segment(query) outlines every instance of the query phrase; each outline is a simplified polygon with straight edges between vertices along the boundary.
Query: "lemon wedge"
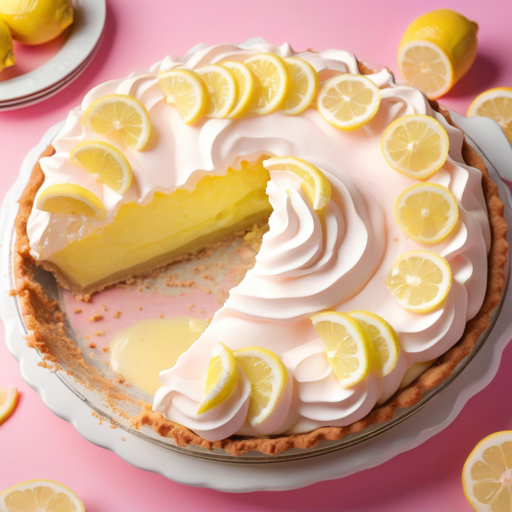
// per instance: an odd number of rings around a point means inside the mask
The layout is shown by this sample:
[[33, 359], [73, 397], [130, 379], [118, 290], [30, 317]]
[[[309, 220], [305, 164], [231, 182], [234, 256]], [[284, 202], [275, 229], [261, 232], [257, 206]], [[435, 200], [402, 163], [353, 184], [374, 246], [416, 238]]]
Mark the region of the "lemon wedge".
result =
[[498, 87], [486, 91], [477, 96], [470, 106], [467, 113], [467, 117], [477, 117], [479, 116], [488, 117], [496, 121], [503, 130], [509, 141], [512, 145], [512, 87]]
[[476, 56], [478, 43], [477, 38], [478, 25], [453, 10], [447, 9], [440, 9], [425, 14], [413, 21], [406, 30], [399, 45], [398, 56], [398, 66], [403, 77], [414, 87], [419, 88], [429, 99], [436, 99], [450, 90], [453, 86], [470, 68]]
[[369, 79], [361, 75], [343, 74], [327, 80], [320, 90], [317, 99], [317, 109], [329, 124], [342, 130], [353, 130], [360, 127], [370, 121], [378, 111], [380, 103], [380, 89]]
[[387, 276], [386, 283], [387, 288], [394, 296], [400, 306], [412, 312], [423, 313], [433, 310], [444, 301], [451, 287], [452, 275], [450, 266], [445, 259], [433, 252], [420, 250], [405, 253], [398, 257]]
[[226, 118], [231, 111], [236, 101], [237, 96], [237, 92], [235, 80], [230, 70], [219, 65], [212, 64], [195, 70], [205, 84], [208, 92], [207, 104], [206, 109], [204, 114], [208, 117], [217, 118]]
[[98, 197], [88, 190], [80, 186], [72, 184], [56, 184], [46, 188], [40, 193], [35, 207], [39, 210], [51, 213], [74, 215], [95, 216], [99, 216], [104, 210], [104, 206]]
[[464, 465], [462, 475], [462, 483], [465, 496], [475, 511], [504, 512], [512, 512], [512, 431], [503, 431], [489, 435], [477, 444], [468, 457]]
[[333, 311], [329, 311], [315, 314], [310, 318], [315, 328], [326, 347], [327, 358], [342, 387], [348, 387], [354, 385], [362, 380], [371, 372], [374, 362], [373, 346], [365, 331], [358, 321], [346, 314]]
[[439, 122], [430, 116], [418, 114], [411, 114], [400, 118], [391, 123], [385, 131], [381, 139], [381, 149], [386, 160], [395, 170], [412, 178], [421, 179], [427, 178], [439, 170], [445, 162], [448, 156], [449, 142], [448, 136], [445, 130]]
[[446, 187], [432, 183], [420, 183], [407, 188], [400, 194], [395, 203], [395, 220], [404, 233], [410, 238], [421, 243], [433, 244], [441, 241], [451, 233], [457, 224], [459, 213], [456, 199]]
[[314, 210], [318, 210], [324, 207], [329, 203], [331, 195], [331, 186], [328, 180], [322, 171], [315, 166], [301, 159], [294, 157], [274, 157], [263, 161], [263, 166], [270, 171], [287, 171], [292, 172], [300, 177], [302, 181], [301, 185], [312, 205]]
[[287, 372], [286, 368], [279, 357], [271, 351], [257, 347], [249, 347], [236, 351], [234, 354], [235, 358], [247, 377], [251, 385], [251, 393], [247, 418], [250, 425], [255, 426], [259, 425], [272, 413], [285, 385], [287, 378]]
[[132, 179], [132, 172], [130, 164], [124, 155], [112, 145], [99, 141], [88, 141], [77, 144], [70, 153], [70, 160], [79, 164], [99, 180], [118, 194], [124, 194], [130, 186]]
[[14, 386], [9, 386], [6, 388], [0, 388], [0, 425], [10, 417], [16, 406], [17, 400], [17, 388]]
[[4, 21], [0, 19], [0, 72], [4, 69], [11, 66], [15, 65], [15, 57], [13, 51], [13, 43], [10, 31], [8, 27]]
[[133, 150], [140, 151], [143, 149], [149, 138], [151, 127], [150, 117], [144, 105], [131, 96], [119, 94], [112, 94], [99, 99], [89, 106], [84, 115], [83, 123], [95, 133], [103, 135], [111, 135], [117, 132], [127, 145]]
[[238, 118], [251, 111], [256, 102], [259, 98], [260, 85], [258, 80], [248, 66], [240, 62], [234, 61], [221, 62], [222, 66], [230, 70], [235, 80], [236, 88], [236, 101], [231, 111], [227, 117], [231, 119]]
[[233, 354], [224, 344], [219, 342], [214, 349], [213, 356], [210, 362], [206, 377], [206, 382], [205, 397], [203, 401], [200, 405], [197, 412], [198, 415], [203, 414], [218, 406], [226, 400], [231, 394], [235, 388], [238, 376], [238, 366]]
[[244, 62], [251, 70], [259, 81], [260, 87], [259, 96], [253, 112], [260, 115], [268, 114], [277, 110], [284, 100], [288, 92], [290, 82], [286, 66], [282, 59], [277, 55], [266, 53], [262, 53], [252, 56]]
[[10, 487], [0, 494], [0, 510], [8, 512], [85, 512], [85, 508], [82, 502], [72, 490], [56, 481], [41, 479], [22, 482]]
[[289, 57], [284, 59], [290, 80], [289, 90], [287, 95], [281, 106], [282, 113], [288, 115], [296, 115], [303, 111], [310, 106], [317, 93], [319, 81], [318, 75], [313, 67], [305, 60], [295, 57]]

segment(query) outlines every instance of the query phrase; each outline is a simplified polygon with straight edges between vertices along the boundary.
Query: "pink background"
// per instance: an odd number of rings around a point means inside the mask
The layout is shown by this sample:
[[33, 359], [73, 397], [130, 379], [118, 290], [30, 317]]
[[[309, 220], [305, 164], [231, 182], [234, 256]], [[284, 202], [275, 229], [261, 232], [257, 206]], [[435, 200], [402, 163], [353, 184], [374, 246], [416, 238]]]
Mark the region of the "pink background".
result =
[[[464, 461], [475, 444], [489, 433], [512, 428], [510, 393], [512, 386], [512, 344], [504, 353], [501, 368], [491, 385], [469, 401], [457, 419], [444, 431], [421, 446], [378, 467], [338, 481], [318, 484], [296, 491], [239, 495], [222, 494], [212, 490], [188, 488], [133, 467], [112, 453], [88, 443], [69, 424], [55, 416], [45, 407], [40, 398], [21, 378], [17, 363], [0, 341], [0, 386], [16, 385], [20, 392], [20, 402], [14, 414], [0, 429], [0, 491], [20, 481], [38, 478], [55, 479], [74, 489], [85, 503], [87, 512], [198, 511], [326, 511], [471, 511], [462, 493], [460, 477]], [[23, 157], [38, 141], [47, 128], [61, 120], [91, 87], [103, 81], [123, 76], [132, 70], [147, 67], [168, 53], [181, 54], [197, 43], [241, 42], [258, 34], [276, 45], [288, 41], [295, 50], [337, 48], [348, 50], [363, 59], [382, 63], [397, 71], [395, 56], [399, 40], [407, 25], [418, 15], [430, 9], [451, 7], [479, 23], [479, 52], [474, 65], [467, 75], [441, 102], [464, 115], [471, 100], [482, 90], [501, 85], [512, 86], [511, 33], [512, 3], [508, 0], [431, 0], [425, 3], [406, 0], [316, 0], [199, 1], [195, 0], [108, 0], [106, 33], [98, 55], [82, 76], [65, 90], [47, 101], [18, 111], [0, 113], [0, 199], [15, 180]]]

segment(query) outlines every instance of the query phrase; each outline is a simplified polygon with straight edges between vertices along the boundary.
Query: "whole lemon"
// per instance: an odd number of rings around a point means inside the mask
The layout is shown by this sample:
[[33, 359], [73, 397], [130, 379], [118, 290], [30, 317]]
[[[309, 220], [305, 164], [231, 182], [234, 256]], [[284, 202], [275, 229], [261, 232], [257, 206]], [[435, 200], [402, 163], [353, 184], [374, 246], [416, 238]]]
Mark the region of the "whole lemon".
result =
[[7, 25], [0, 19], [0, 72], [5, 68], [14, 65], [15, 61], [15, 57], [13, 51], [13, 44], [11, 34], [9, 29]]
[[54, 39], [62, 33], [73, 21], [74, 12], [69, 0], [0, 0], [0, 19], [4, 20], [11, 30], [12, 36], [15, 40], [28, 45], [35, 45], [42, 44]]

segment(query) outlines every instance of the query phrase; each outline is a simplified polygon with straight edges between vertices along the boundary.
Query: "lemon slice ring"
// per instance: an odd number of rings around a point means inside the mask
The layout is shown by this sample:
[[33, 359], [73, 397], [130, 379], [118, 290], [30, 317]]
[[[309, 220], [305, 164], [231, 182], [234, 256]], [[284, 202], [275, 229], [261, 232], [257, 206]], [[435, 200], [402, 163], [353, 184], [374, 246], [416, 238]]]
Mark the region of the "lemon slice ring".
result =
[[237, 96], [237, 92], [236, 83], [232, 73], [229, 69], [219, 65], [213, 64], [195, 70], [205, 84], [208, 93], [207, 106], [204, 115], [213, 118], [224, 118], [228, 116], [236, 102]]
[[99, 216], [104, 212], [104, 208], [103, 204], [97, 196], [88, 190], [80, 186], [72, 184], [57, 184], [44, 188], [37, 199], [36, 209], [50, 213], [73, 215]]
[[284, 59], [285, 64], [290, 78], [290, 84], [288, 93], [281, 106], [281, 112], [286, 115], [296, 115], [300, 113], [310, 106], [318, 91], [319, 83], [318, 75], [315, 69], [305, 60], [295, 57], [289, 57]]

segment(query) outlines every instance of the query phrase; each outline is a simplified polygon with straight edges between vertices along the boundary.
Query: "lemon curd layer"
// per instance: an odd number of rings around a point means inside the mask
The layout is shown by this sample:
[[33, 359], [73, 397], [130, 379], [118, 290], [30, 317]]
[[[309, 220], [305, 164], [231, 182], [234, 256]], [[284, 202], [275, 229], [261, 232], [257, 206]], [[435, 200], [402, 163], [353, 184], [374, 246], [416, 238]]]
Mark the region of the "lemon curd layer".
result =
[[188, 252], [194, 252], [236, 230], [248, 228], [255, 222], [266, 220], [272, 211], [265, 191], [270, 174], [261, 164], [261, 157], [256, 163], [243, 162], [240, 170], [228, 169], [224, 176], [204, 176], [192, 192], [179, 188], [171, 194], [155, 193], [151, 202], [144, 206], [131, 202], [121, 206], [111, 223], [81, 240], [73, 242], [63, 249], [53, 254], [47, 261], [62, 273], [72, 288], [79, 288], [85, 292], [116, 282], [132, 272], [139, 272], [169, 261], [173, 258]]

